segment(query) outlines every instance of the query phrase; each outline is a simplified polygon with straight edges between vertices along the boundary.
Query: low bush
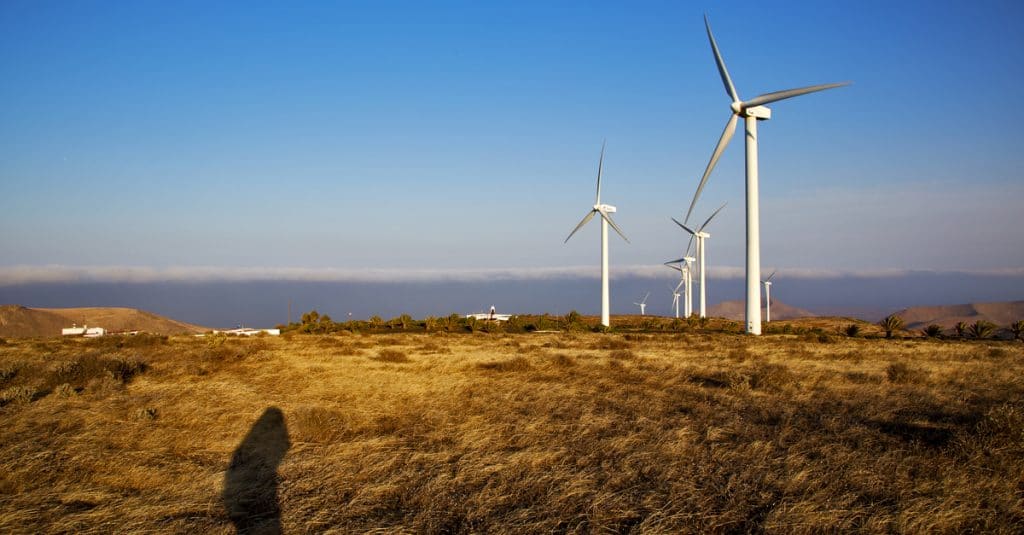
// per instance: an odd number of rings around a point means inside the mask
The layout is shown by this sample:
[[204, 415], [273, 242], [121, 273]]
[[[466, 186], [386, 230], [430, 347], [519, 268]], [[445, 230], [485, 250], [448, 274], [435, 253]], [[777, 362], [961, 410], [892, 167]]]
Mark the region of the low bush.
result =
[[932, 324], [922, 329], [922, 333], [926, 336], [930, 338], [937, 338], [941, 336], [943, 331], [942, 327], [936, 324]]
[[893, 362], [886, 369], [886, 376], [891, 383], [901, 384], [904, 383], [915, 383], [919, 382], [923, 379], [924, 373], [917, 369], [913, 368], [906, 363], [902, 362]]
[[392, 363], [406, 363], [411, 361], [406, 354], [399, 350], [388, 348], [378, 350], [378, 355], [372, 358], [373, 360]]

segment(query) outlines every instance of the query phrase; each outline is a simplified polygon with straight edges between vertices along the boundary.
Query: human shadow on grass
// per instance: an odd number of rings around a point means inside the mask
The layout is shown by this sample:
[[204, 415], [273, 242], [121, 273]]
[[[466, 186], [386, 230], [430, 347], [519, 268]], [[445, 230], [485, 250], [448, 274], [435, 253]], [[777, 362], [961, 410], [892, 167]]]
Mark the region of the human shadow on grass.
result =
[[280, 534], [281, 530], [277, 467], [283, 459], [290, 446], [289, 438], [282, 410], [270, 406], [258, 419], [233, 454], [225, 478], [222, 500], [227, 513], [239, 534]]

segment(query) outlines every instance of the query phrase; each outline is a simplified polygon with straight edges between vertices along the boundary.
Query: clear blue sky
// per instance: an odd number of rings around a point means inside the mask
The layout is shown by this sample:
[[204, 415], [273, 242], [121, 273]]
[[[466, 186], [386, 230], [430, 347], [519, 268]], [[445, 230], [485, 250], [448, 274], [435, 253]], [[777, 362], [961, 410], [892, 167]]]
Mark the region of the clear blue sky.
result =
[[[1024, 80], [1024, 3], [1013, 1], [953, 2], [725, 2], [698, 6], [683, 2], [327, 2], [319, 4], [240, 2], [4, 2], [0, 3], [0, 266], [178, 266], [425, 269], [526, 268], [597, 265], [598, 226], [593, 223], [565, 246], [561, 241], [591, 206], [599, 145], [607, 137], [604, 200], [620, 207], [616, 219], [634, 243], [612, 242], [613, 265], [654, 265], [678, 255], [686, 240], [667, 218], [683, 214], [730, 111], [703, 29], [702, 13], [707, 12], [741, 97], [824, 82], [852, 80], [852, 86], [775, 104], [773, 120], [760, 125], [764, 265], [811, 269], [935, 269], [988, 270], [1024, 267], [1023, 107], [1017, 102]], [[735, 137], [697, 207], [698, 217], [730, 202], [710, 231], [709, 260], [714, 267], [743, 265], [743, 156], [741, 136]]]

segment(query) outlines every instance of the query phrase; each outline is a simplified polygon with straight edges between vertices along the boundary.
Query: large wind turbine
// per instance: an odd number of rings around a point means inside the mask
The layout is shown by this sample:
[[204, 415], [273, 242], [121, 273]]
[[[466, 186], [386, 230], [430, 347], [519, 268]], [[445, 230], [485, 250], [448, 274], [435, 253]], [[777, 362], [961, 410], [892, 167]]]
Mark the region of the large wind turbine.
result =
[[785, 99], [846, 85], [850, 82], [824, 84], [763, 94], [746, 101], [741, 100], [733, 84], [712, 33], [707, 16], [705, 16], [705, 25], [718, 70], [727, 93], [732, 101], [730, 107], [732, 113], [704, 172], [685, 220], [687, 221], [716, 163], [735, 132], [737, 121], [743, 116], [745, 123], [746, 167], [746, 236], [747, 240], [746, 261], [746, 333], [761, 335], [760, 296], [759, 194], [758, 188], [757, 137], [757, 120], [770, 120], [771, 110], [764, 105]]
[[600, 214], [602, 222], [601, 231], [601, 299], [602, 303], [601, 324], [606, 327], [610, 326], [608, 256], [608, 229], [609, 225], [628, 243], [630, 242], [611, 218], [609, 214], [616, 212], [616, 206], [602, 204], [600, 199], [604, 149], [606, 144], [602, 143], [597, 179], [596, 199], [591, 211], [587, 214], [566, 238], [565, 243], [581, 228], [597, 214]]
[[774, 270], [765, 280], [761, 281], [761, 284], [764, 285], [765, 290], [766, 310], [765, 323], [770, 322], [770, 308], [771, 304], [770, 293], [770, 289], [772, 284], [771, 280], [774, 276], [777, 271], [778, 270]]
[[[692, 235], [696, 242], [697, 259], [699, 267], [700, 287], [700, 318], [706, 318], [706, 297], [705, 254], [705, 240], [712, 236], [704, 230], [711, 221], [726, 205], [723, 204], [695, 231], [672, 217], [672, 221]], [[685, 261], [684, 257], [676, 261]]]

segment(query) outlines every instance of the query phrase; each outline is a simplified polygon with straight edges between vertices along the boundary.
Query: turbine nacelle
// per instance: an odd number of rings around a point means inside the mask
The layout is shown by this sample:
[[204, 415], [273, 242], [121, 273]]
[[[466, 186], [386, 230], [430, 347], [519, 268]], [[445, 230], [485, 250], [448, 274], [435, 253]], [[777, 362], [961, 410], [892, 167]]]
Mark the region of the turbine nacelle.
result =
[[592, 208], [596, 211], [606, 213], [616, 213], [616, 207], [612, 205], [604, 204], [595, 204]]
[[[765, 106], [755, 106], [747, 108], [742, 108], [742, 114], [746, 117], [752, 117], [758, 120], [769, 120], [771, 117], [771, 110]], [[734, 110], [735, 108], [735, 102], [734, 104]]]

